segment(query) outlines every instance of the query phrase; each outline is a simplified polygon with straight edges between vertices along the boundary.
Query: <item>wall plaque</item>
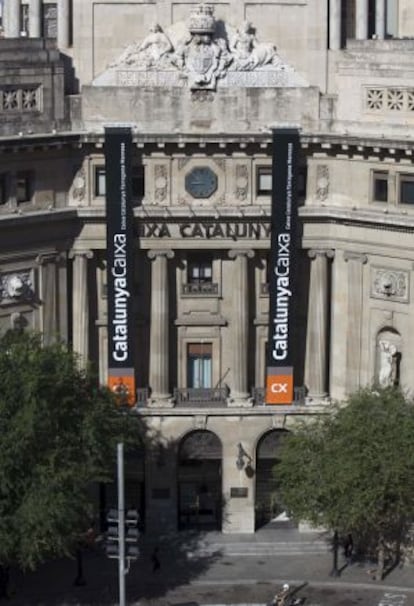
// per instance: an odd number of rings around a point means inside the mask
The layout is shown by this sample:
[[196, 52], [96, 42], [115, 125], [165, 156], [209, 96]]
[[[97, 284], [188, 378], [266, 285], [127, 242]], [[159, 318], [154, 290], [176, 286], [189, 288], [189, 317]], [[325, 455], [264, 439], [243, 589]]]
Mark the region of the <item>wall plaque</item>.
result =
[[230, 497], [233, 498], [247, 498], [248, 496], [248, 488], [246, 487], [231, 487], [230, 490]]

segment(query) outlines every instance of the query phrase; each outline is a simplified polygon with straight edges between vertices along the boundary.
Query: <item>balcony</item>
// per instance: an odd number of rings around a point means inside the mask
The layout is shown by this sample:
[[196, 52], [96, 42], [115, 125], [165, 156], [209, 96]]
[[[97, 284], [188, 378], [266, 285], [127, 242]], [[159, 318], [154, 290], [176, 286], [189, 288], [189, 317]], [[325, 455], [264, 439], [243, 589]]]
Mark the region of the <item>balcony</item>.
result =
[[182, 294], [189, 296], [218, 296], [219, 292], [218, 283], [208, 282], [191, 282], [182, 285]]
[[202, 408], [211, 407], [223, 407], [227, 406], [228, 388], [176, 388], [174, 391], [175, 403], [176, 401], [175, 408], [184, 407], [198, 407]]
[[139, 407], [146, 407], [149, 395], [149, 389], [147, 388], [138, 388], [136, 391], [136, 406]]
[[[265, 406], [265, 387], [253, 387], [252, 390], [252, 397], [254, 401], [254, 406]], [[306, 388], [304, 387], [294, 387], [294, 400], [292, 404], [298, 406], [305, 406]]]

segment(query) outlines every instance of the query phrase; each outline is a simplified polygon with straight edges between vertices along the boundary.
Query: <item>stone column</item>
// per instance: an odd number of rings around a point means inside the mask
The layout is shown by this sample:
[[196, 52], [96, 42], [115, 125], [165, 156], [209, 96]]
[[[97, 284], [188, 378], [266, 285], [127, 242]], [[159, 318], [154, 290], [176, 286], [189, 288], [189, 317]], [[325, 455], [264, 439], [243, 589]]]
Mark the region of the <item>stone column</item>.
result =
[[228, 403], [229, 406], [249, 406], [253, 404], [249, 397], [248, 388], [248, 378], [247, 374], [248, 366], [248, 334], [249, 328], [248, 305], [249, 290], [248, 289], [248, 258], [253, 258], [255, 253], [251, 250], [233, 250], [229, 252], [229, 258], [234, 259], [233, 268], [233, 285], [232, 316], [231, 320], [232, 328], [232, 381], [231, 392]]
[[329, 48], [332, 50], [336, 50], [340, 49], [341, 39], [341, 0], [329, 0]]
[[29, 0], [29, 38], [41, 38], [41, 30], [42, 8], [42, 0]]
[[368, 0], [356, 0], [356, 26], [355, 30], [356, 34], [356, 39], [366, 40], [368, 36]]
[[330, 250], [309, 250], [308, 255], [311, 260], [310, 281], [307, 333], [306, 362], [306, 376], [305, 380], [308, 390], [308, 397], [314, 400], [319, 400], [327, 397], [327, 365], [329, 357], [328, 344], [329, 303], [328, 280], [328, 259], [334, 258], [334, 252]]
[[173, 403], [169, 389], [169, 309], [168, 274], [168, 259], [175, 257], [172, 250], [150, 250], [147, 255], [152, 262], [151, 287], [151, 318], [150, 341], [150, 357], [149, 380], [151, 391], [149, 406], [162, 407], [172, 407]]
[[6, 38], [18, 38], [20, 35], [20, 0], [7, 0], [3, 4], [4, 19], [3, 17], [4, 34]]
[[378, 39], [385, 39], [385, 0], [376, 0], [375, 7], [375, 32]]
[[347, 339], [346, 388], [348, 394], [357, 390], [360, 386], [361, 343], [362, 331], [363, 291], [363, 265], [366, 264], [368, 259], [366, 255], [352, 252], [344, 252], [344, 258], [348, 265], [348, 318]]
[[73, 282], [72, 287], [73, 291], [72, 300], [72, 340], [73, 350], [81, 356], [81, 363], [84, 367], [88, 362], [89, 350], [89, 309], [88, 286], [88, 260], [93, 259], [93, 252], [89, 250], [77, 251], [71, 251], [70, 256], [73, 260]]
[[59, 255], [53, 253], [49, 254], [42, 254], [37, 257], [37, 262], [40, 267], [40, 293], [42, 309], [42, 331], [45, 344], [49, 344], [55, 340], [58, 334], [59, 327], [58, 324], [58, 315], [57, 300], [58, 294], [57, 275], [59, 259]]
[[70, 43], [70, 17], [69, 0], [58, 0], [57, 9], [57, 42], [58, 48], [68, 48]]

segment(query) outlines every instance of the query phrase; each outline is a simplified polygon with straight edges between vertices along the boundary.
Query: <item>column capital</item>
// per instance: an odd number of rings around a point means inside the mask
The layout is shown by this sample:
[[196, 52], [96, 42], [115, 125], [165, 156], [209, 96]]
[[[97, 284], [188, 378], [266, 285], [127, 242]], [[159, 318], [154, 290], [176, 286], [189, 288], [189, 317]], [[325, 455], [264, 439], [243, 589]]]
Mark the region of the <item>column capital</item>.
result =
[[78, 257], [83, 257], [87, 259], [91, 259], [94, 257], [94, 253], [92, 250], [86, 249], [82, 249], [78, 250], [76, 249], [72, 249], [69, 253], [69, 259], [74, 259]]
[[228, 252], [228, 255], [230, 259], [234, 259], [239, 256], [245, 256], [250, 259], [254, 257], [255, 254], [253, 250], [249, 249], [233, 249]]
[[308, 252], [308, 257], [313, 260], [317, 257], [325, 257], [329, 259], [333, 259], [335, 255], [335, 251], [331, 249], [310, 249], [306, 252]]
[[65, 253], [61, 252], [50, 252], [48, 253], [40, 253], [36, 258], [36, 262], [39, 266], [43, 266], [52, 263], [59, 263], [65, 259]]
[[344, 251], [344, 258], [345, 262], [352, 261], [356, 261], [361, 263], [362, 264], [366, 264], [368, 261], [368, 257], [365, 253], [361, 253], [350, 251]]
[[169, 249], [152, 249], [147, 252], [147, 255], [150, 260], [154, 260], [158, 257], [160, 257], [164, 256], [168, 259], [173, 259], [175, 255], [174, 251], [173, 251]]

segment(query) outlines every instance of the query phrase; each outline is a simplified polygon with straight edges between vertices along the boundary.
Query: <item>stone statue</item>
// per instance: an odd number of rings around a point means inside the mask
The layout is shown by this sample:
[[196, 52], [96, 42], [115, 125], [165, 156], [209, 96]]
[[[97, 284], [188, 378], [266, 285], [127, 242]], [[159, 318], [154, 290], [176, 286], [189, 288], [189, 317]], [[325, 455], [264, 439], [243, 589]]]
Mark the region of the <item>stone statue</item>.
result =
[[230, 49], [234, 59], [232, 69], [240, 71], [249, 71], [268, 64], [276, 65], [281, 62], [277, 54], [275, 45], [268, 43], [262, 43], [258, 42], [253, 30], [252, 24], [245, 20], [237, 30], [230, 43]]
[[389, 387], [395, 385], [396, 375], [396, 360], [397, 348], [392, 344], [385, 340], [379, 342], [380, 356], [379, 383], [381, 387]]

